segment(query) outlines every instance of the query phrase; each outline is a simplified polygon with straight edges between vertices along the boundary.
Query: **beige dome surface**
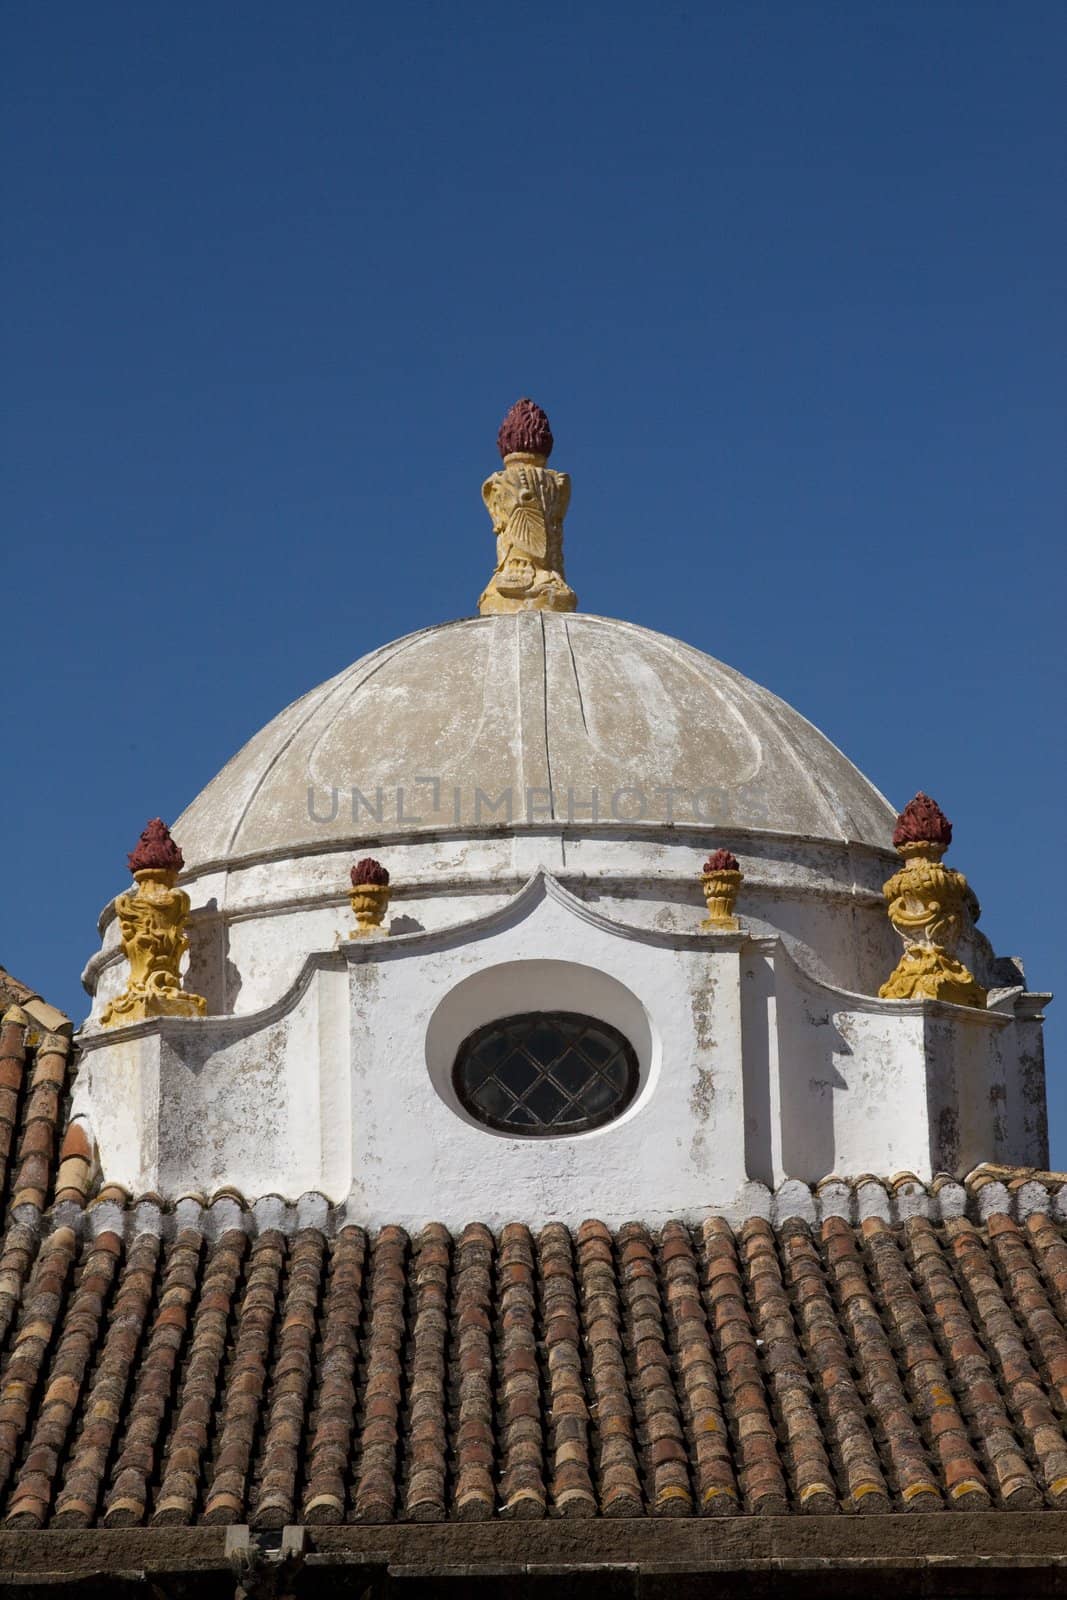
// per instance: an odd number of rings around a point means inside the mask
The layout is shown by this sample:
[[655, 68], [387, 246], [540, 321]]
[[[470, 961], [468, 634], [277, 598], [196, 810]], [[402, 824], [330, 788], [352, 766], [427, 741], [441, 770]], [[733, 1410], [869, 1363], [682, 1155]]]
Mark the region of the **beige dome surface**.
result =
[[[264, 856], [275, 859], [361, 837], [492, 828], [535, 821], [588, 823], [595, 789], [600, 823], [687, 826], [861, 843], [888, 850], [895, 816], [889, 803], [828, 739], [782, 700], [729, 667], [674, 639], [632, 624], [588, 614], [527, 613], [467, 619], [418, 631], [369, 654], [290, 705], [247, 743], [173, 824], [189, 868]], [[372, 816], [360, 801], [353, 821], [353, 789], [381, 814]]]

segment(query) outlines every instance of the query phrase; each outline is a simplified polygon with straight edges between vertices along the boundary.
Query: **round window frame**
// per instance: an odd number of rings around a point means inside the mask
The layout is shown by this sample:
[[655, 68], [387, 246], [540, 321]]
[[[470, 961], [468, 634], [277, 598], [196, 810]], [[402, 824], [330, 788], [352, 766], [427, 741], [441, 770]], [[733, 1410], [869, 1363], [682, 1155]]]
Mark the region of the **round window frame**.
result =
[[[578, 1137], [608, 1126], [620, 1119], [631, 1109], [642, 1088], [641, 1062], [634, 1044], [620, 1028], [603, 1018], [556, 1007], [525, 1012], [511, 1013], [489, 1020], [473, 1030], [458, 1045], [449, 1077], [452, 1092], [466, 1117], [476, 1126], [513, 1138], [532, 1141]], [[513, 1123], [485, 1112], [475, 1104], [460, 1082], [460, 1072], [467, 1059], [485, 1038], [522, 1022], [552, 1021], [556, 1018], [600, 1030], [611, 1038], [621, 1049], [627, 1068], [625, 1088], [617, 1101], [605, 1111], [563, 1127], [552, 1122], [535, 1127]], [[551, 1077], [551, 1069], [542, 1067], [539, 1082]]]

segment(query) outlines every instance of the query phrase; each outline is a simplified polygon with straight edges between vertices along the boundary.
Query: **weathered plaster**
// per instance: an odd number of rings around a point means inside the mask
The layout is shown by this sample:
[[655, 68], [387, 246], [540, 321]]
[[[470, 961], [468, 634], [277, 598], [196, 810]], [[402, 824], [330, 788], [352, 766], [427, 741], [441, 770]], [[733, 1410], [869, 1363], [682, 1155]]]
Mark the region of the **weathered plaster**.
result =
[[[461, 925], [359, 941], [332, 942], [307, 959], [289, 992], [256, 1015], [164, 1020], [106, 1032], [85, 1030], [74, 1107], [94, 1128], [105, 1178], [168, 1195], [232, 1184], [251, 1197], [319, 1190], [363, 1222], [487, 1221], [641, 1217], [649, 1222], [734, 1208], [747, 1183], [812, 1185], [827, 1174], [964, 1171], [983, 1158], [1040, 1165], [1047, 1158], [1018, 1052], [1032, 1048], [1029, 1008], [1017, 1024], [1013, 1007], [983, 1012], [929, 1002], [882, 1001], [825, 984], [800, 966], [797, 951], [779, 937], [690, 933], [621, 921], [539, 872], [517, 895]], [[498, 1015], [553, 1008], [586, 1010], [616, 1023], [635, 1044], [642, 1076], [637, 1097], [616, 1122], [582, 1135], [534, 1140], [498, 1135], [472, 1122], [451, 1094], [450, 1065], [465, 1034]]]

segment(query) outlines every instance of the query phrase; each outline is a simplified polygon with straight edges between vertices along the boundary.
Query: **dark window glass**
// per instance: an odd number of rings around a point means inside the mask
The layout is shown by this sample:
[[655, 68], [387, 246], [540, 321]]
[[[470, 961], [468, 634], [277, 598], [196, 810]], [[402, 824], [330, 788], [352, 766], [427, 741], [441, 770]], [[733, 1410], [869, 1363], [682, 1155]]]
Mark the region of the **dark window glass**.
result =
[[552, 1012], [509, 1017], [486, 1025], [468, 1037], [460, 1047], [453, 1071], [453, 1083], [462, 1105], [480, 1121], [493, 1128], [523, 1136], [551, 1136], [583, 1131], [611, 1121], [631, 1102], [638, 1085], [638, 1066], [633, 1048], [619, 1031], [603, 1022], [576, 1013]]

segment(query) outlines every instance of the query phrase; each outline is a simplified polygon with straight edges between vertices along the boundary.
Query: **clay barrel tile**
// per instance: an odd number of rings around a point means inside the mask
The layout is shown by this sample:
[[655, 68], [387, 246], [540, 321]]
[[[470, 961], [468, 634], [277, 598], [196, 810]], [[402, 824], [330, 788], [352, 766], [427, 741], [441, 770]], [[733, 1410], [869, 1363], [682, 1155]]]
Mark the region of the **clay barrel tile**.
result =
[[306, 1407], [311, 1384], [313, 1344], [326, 1241], [319, 1231], [308, 1229], [296, 1235], [289, 1249], [288, 1279], [282, 1313], [281, 1331], [273, 1370], [275, 1386], [268, 1416], [263, 1451], [264, 1469], [250, 1523], [258, 1529], [279, 1528], [293, 1521], [300, 1447], [306, 1420]]
[[582, 1370], [578, 1293], [570, 1234], [562, 1224], [551, 1223], [541, 1230], [537, 1242], [540, 1289], [540, 1311], [544, 1334], [547, 1371], [547, 1449], [552, 1507], [562, 1517], [589, 1517], [596, 1512], [596, 1498], [592, 1481], [589, 1437], [590, 1417]]
[[732, 1230], [724, 1219], [712, 1216], [701, 1227], [703, 1295], [713, 1347], [716, 1354], [738, 1466], [738, 1483], [747, 1509], [760, 1514], [778, 1515], [788, 1510], [788, 1497], [768, 1395], [745, 1297], [741, 1271]]
[[811, 1383], [798, 1339], [780, 1265], [774, 1233], [767, 1221], [753, 1217], [739, 1231], [740, 1254], [756, 1331], [781, 1436], [785, 1440], [795, 1503], [800, 1511], [811, 1514], [837, 1511], [837, 1498], [833, 1472], [826, 1450]]
[[144, 1232], [134, 1239], [124, 1264], [101, 1353], [84, 1406], [82, 1426], [69, 1459], [51, 1525], [59, 1527], [86, 1527], [95, 1520], [105, 1471], [118, 1430], [155, 1283], [161, 1248], [159, 1235]]
[[95, 1154], [92, 1141], [86, 1126], [82, 1121], [77, 1120], [70, 1123], [62, 1141], [58, 1171], [56, 1176], [54, 1200], [56, 1204], [72, 1203], [82, 1206], [88, 1201], [90, 1183]]
[[887, 1479], [905, 1510], [922, 1511], [938, 1506], [941, 1496], [918, 1422], [914, 1418], [900, 1376], [890, 1338], [882, 1319], [853, 1228], [839, 1217], [829, 1217], [821, 1229], [827, 1275], [832, 1284], [864, 1396], [877, 1429]]
[[498, 1308], [498, 1361], [500, 1408], [501, 1516], [528, 1520], [545, 1515], [546, 1506], [540, 1379], [536, 1332], [537, 1312], [534, 1245], [530, 1231], [522, 1224], [507, 1224], [501, 1231], [497, 1256]]
[[462, 1232], [455, 1246], [450, 1363], [451, 1384], [458, 1397], [451, 1420], [450, 1433], [455, 1460], [451, 1511], [460, 1520], [484, 1520], [492, 1516], [496, 1505], [494, 1478], [496, 1447], [493, 1426], [493, 1360], [490, 1334], [491, 1279], [495, 1246], [491, 1232], [481, 1224], [469, 1224]]
[[[1050, 1306], [1021, 1228], [1008, 1216], [996, 1216], [989, 1219], [989, 1251], [974, 1226], [961, 1217], [947, 1225], [956, 1272], [986, 1349], [991, 1352], [1015, 1427], [1037, 1463], [1041, 1485], [1053, 1505], [1067, 1503], [1067, 1443], [1030, 1354], [1031, 1348], [1047, 1371], [1067, 1355], [1067, 1339]], [[985, 1406], [987, 1431], [998, 1425], [1001, 1440], [1009, 1425], [1006, 1415], [1002, 1423], [995, 1407], [1001, 1403], [992, 1371], [987, 1382], [994, 1393]], [[1035, 1484], [1025, 1505], [1040, 1504], [1041, 1493]], [[1003, 1457], [1009, 1458], [1007, 1441], [999, 1446]], [[1021, 1504], [1017, 1495], [1010, 1504]]]
[[62, 1034], [45, 1033], [37, 1047], [27, 1100], [22, 1119], [23, 1132], [19, 1147], [12, 1187], [11, 1210], [27, 1205], [43, 1210], [49, 1196], [63, 1090], [65, 1085], [70, 1041]]
[[303, 1510], [304, 1519], [311, 1524], [342, 1522], [345, 1511], [345, 1478], [354, 1423], [356, 1399], [355, 1377], [362, 1316], [363, 1279], [367, 1244], [365, 1232], [356, 1226], [343, 1227], [333, 1244], [325, 1306], [321, 1353], [316, 1379], [313, 1427], [308, 1456], [308, 1478]]
[[40, 1527], [45, 1521], [51, 1504], [59, 1462], [69, 1437], [123, 1246], [117, 1234], [105, 1231], [91, 1243], [83, 1260], [77, 1285], [70, 1299], [49, 1367], [22, 1470], [19, 1474], [6, 1521], [11, 1528]]
[[287, 1245], [281, 1233], [267, 1230], [256, 1239], [251, 1251], [244, 1290], [238, 1310], [233, 1359], [228, 1375], [215, 1466], [206, 1498], [204, 1521], [209, 1524], [228, 1523], [244, 1519], [248, 1479], [257, 1422], [266, 1389], [268, 1361], [282, 1269]]
[[393, 1518], [397, 1497], [397, 1474], [402, 1384], [401, 1350], [406, 1327], [405, 1306], [407, 1285], [406, 1266], [408, 1239], [403, 1230], [389, 1225], [381, 1230], [373, 1244], [369, 1281], [369, 1318], [366, 1341], [366, 1384], [356, 1457], [358, 1463], [353, 1496], [353, 1517], [357, 1522], [384, 1522]]
[[698, 1266], [689, 1229], [680, 1222], [668, 1222], [662, 1230], [659, 1251], [659, 1268], [676, 1383], [682, 1398], [682, 1415], [698, 1510], [707, 1515], [729, 1515], [739, 1511], [739, 1499], [730, 1452], [728, 1430], [720, 1396], [716, 1364], [700, 1294]]
[[64, 1293], [76, 1253], [76, 1236], [70, 1227], [60, 1227], [43, 1242], [28, 1288], [25, 1307], [0, 1385], [0, 1492], [6, 1488], [12, 1468], [24, 1439], [34, 1396], [50, 1350], [60, 1332]]
[[779, 1240], [785, 1283], [789, 1291], [801, 1342], [827, 1422], [831, 1455], [846, 1490], [850, 1509], [864, 1514], [889, 1510], [889, 1494], [867, 1418], [866, 1407], [852, 1374], [852, 1362], [817, 1250], [806, 1222], [796, 1221], [781, 1228]]
[[893, 1330], [898, 1361], [931, 1457], [938, 1463], [944, 1486], [950, 1501], [972, 1510], [989, 1504], [989, 1491], [931, 1330], [922, 1311], [899, 1246], [887, 1224], [872, 1217], [862, 1224], [864, 1247], [887, 1321]]
[[682, 1516], [692, 1512], [692, 1496], [681, 1416], [673, 1383], [669, 1350], [665, 1332], [658, 1274], [651, 1238], [643, 1226], [631, 1222], [620, 1229], [617, 1238], [629, 1383], [637, 1418], [637, 1439], [643, 1462], [651, 1512], [655, 1516]]
[[644, 1506], [635, 1447], [634, 1425], [622, 1344], [620, 1312], [611, 1234], [601, 1222], [590, 1220], [582, 1223], [577, 1232], [578, 1277], [583, 1334], [588, 1351], [595, 1418], [593, 1444], [601, 1515], [616, 1517], [640, 1515]]
[[208, 1448], [228, 1330], [247, 1247], [247, 1236], [236, 1226], [222, 1235], [208, 1258], [182, 1378], [181, 1392], [163, 1466], [163, 1474], [152, 1518], [152, 1526], [167, 1526], [192, 1522], [201, 1490], [202, 1464]]
[[0, 1028], [0, 1192], [4, 1191], [7, 1182], [8, 1168], [16, 1135], [16, 1121], [23, 1084], [27, 1057], [26, 1038], [29, 1019], [20, 1007], [11, 1007], [5, 1012]]
[[[198, 1230], [184, 1227], [167, 1252], [159, 1301], [139, 1365], [129, 1417], [104, 1502], [106, 1527], [135, 1526], [144, 1520], [148, 1499], [148, 1486], [161, 1458], [165, 1420], [169, 1415], [178, 1364], [186, 1346], [192, 1308], [198, 1288], [202, 1239]], [[104, 1461], [94, 1457], [92, 1484], [98, 1490]]]
[[411, 1273], [414, 1285], [410, 1419], [405, 1476], [404, 1516], [416, 1522], [441, 1521], [446, 1515], [447, 1446], [446, 1385], [451, 1247], [451, 1236], [441, 1224], [430, 1223], [420, 1233], [415, 1242]]

